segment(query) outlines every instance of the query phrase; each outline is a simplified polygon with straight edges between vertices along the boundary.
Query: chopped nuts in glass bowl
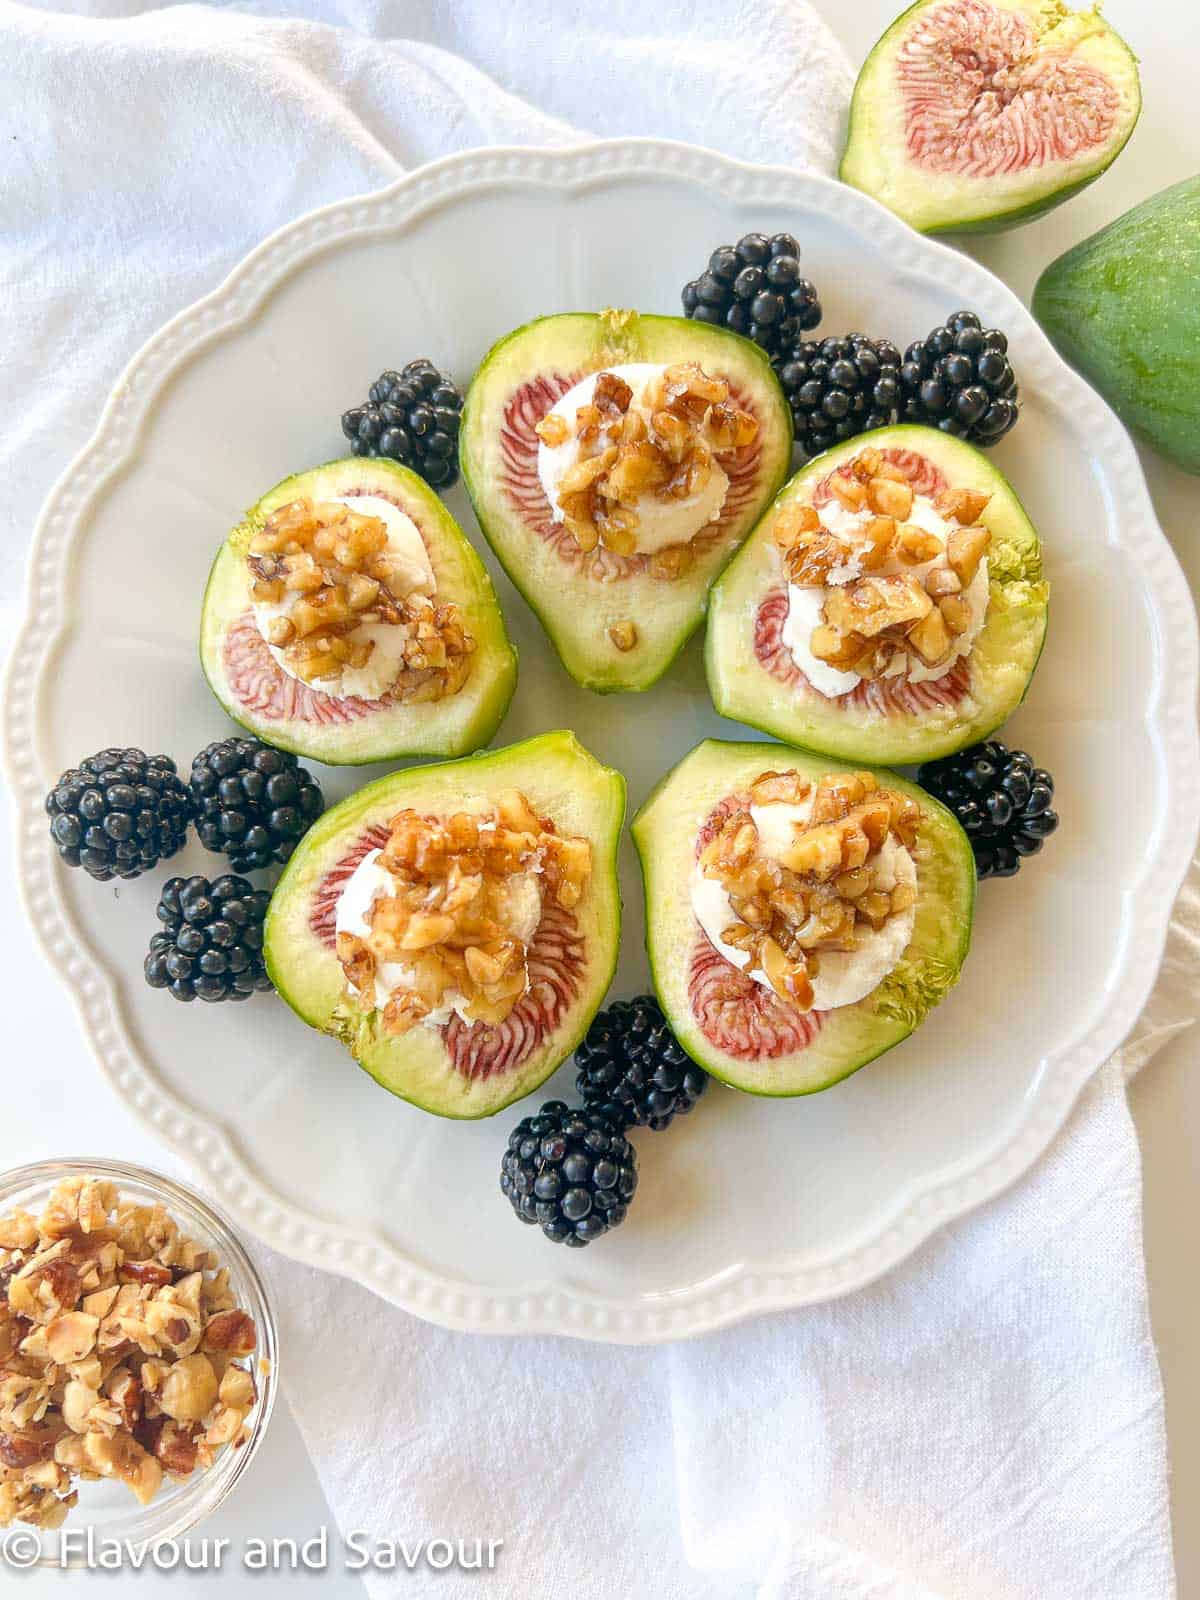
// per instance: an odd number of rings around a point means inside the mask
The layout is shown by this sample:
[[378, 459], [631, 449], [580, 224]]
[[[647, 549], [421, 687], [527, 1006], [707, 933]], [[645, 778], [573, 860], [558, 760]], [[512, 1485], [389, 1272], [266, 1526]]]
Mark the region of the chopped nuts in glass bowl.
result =
[[38, 1534], [43, 1565], [79, 1565], [83, 1555], [60, 1544], [64, 1531], [146, 1546], [181, 1537], [222, 1502], [250, 1464], [270, 1420], [278, 1379], [277, 1328], [264, 1283], [228, 1224], [203, 1198], [177, 1182], [139, 1167], [105, 1160], [72, 1159], [39, 1162], [0, 1175], [0, 1491], [7, 1527]]

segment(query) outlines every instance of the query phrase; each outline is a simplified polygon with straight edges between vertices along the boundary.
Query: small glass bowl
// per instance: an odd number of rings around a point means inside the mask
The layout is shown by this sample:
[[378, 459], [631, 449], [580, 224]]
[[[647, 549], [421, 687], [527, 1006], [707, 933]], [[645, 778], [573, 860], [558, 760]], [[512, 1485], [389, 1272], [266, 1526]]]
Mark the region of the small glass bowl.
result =
[[[269, 1425], [278, 1384], [278, 1346], [276, 1318], [264, 1282], [226, 1219], [199, 1194], [174, 1180], [135, 1165], [100, 1159], [56, 1159], [35, 1163], [0, 1174], [0, 1215], [21, 1207], [37, 1216], [57, 1182], [72, 1176], [98, 1176], [115, 1184], [122, 1196], [144, 1204], [161, 1204], [179, 1225], [182, 1232], [213, 1252], [217, 1266], [227, 1267], [235, 1304], [252, 1316], [257, 1332], [257, 1347], [251, 1362], [259, 1398], [247, 1419], [248, 1437], [240, 1447], [222, 1446], [209, 1470], [198, 1468], [182, 1483], [164, 1477], [162, 1489], [148, 1505], [141, 1506], [128, 1488], [116, 1480], [78, 1481], [79, 1501], [59, 1530], [32, 1529], [20, 1522], [0, 1531], [0, 1566], [5, 1542], [21, 1530], [21, 1566], [87, 1567], [93, 1559], [88, 1547], [90, 1529], [92, 1551], [109, 1541], [128, 1541], [122, 1548], [150, 1547], [180, 1538], [223, 1503], [248, 1468]], [[30, 1534], [41, 1544], [36, 1560], [28, 1558]], [[84, 1547], [60, 1543], [67, 1532]]]

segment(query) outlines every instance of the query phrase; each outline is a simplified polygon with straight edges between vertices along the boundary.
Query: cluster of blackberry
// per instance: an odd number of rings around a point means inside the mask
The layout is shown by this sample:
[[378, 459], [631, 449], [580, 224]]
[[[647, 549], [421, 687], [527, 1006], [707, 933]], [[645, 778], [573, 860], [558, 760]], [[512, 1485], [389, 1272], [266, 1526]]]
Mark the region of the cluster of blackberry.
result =
[[[195, 757], [185, 786], [172, 759], [133, 748], [106, 748], [63, 773], [45, 799], [51, 837], [63, 861], [101, 882], [137, 877], [183, 850], [191, 825], [205, 849], [227, 856], [236, 875], [286, 861], [325, 805], [318, 782], [293, 756], [249, 737], [214, 741]], [[271, 986], [262, 961], [263, 923], [269, 895], [240, 876], [228, 874], [211, 881], [201, 876], [170, 879], [157, 906], [162, 928], [154, 935], [145, 963], [145, 978], [152, 987], [167, 988], [179, 1000], [239, 1000]]]
[[1003, 331], [984, 328], [977, 313], [959, 310], [903, 353], [890, 341], [858, 333], [812, 341], [805, 336], [821, 322], [822, 308], [816, 288], [800, 271], [800, 243], [790, 234], [749, 233], [734, 245], [717, 247], [702, 274], [686, 284], [681, 294], [685, 317], [730, 329], [756, 342], [768, 354], [792, 409], [796, 440], [807, 459], [864, 432], [902, 421], [932, 426], [983, 447], [993, 445], [1015, 425], [1019, 412], [1018, 389]]
[[626, 1134], [633, 1125], [661, 1131], [696, 1104], [708, 1083], [707, 1075], [688, 1058], [671, 1031], [654, 996], [646, 995], [615, 1003], [596, 1015], [575, 1056], [580, 1107], [552, 1100], [514, 1127], [502, 1161], [500, 1187], [520, 1221], [540, 1226], [549, 1240], [581, 1248], [623, 1222], [638, 1182], [636, 1153]]
[[425, 357], [410, 362], [399, 372], [385, 371], [370, 388], [367, 402], [344, 412], [340, 423], [354, 455], [389, 458], [418, 473], [431, 487], [442, 489], [451, 486], [458, 477], [457, 449], [464, 398], [452, 382]]

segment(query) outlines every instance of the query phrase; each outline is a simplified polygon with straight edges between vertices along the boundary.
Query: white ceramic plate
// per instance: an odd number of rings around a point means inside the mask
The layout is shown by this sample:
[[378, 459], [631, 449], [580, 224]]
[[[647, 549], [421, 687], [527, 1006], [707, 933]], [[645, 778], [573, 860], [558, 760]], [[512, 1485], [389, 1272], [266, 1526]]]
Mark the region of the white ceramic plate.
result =
[[[458, 156], [420, 171], [379, 195], [323, 209], [271, 237], [212, 295], [170, 322], [118, 383], [95, 437], [52, 494], [36, 535], [27, 624], [14, 658], [6, 707], [9, 756], [20, 809], [20, 875], [37, 933], [72, 995], [102, 1069], [126, 1104], [186, 1158], [242, 1224], [288, 1255], [351, 1275], [402, 1307], [450, 1326], [648, 1342], [698, 1333], [765, 1309], [817, 1301], [857, 1287], [908, 1255], [935, 1229], [1019, 1176], [1046, 1146], [1090, 1073], [1121, 1042], [1149, 991], [1200, 812], [1196, 725], [1197, 630], [1186, 585], [1154, 517], [1132, 447], [1109, 411], [1059, 360], [1011, 293], [970, 260], [922, 238], [856, 192], [797, 172], [746, 166], [688, 147], [631, 140], [556, 152], [497, 150]], [[565, 1252], [514, 1223], [496, 1187], [500, 1150], [522, 1107], [482, 1124], [446, 1123], [393, 1099], [281, 1005], [187, 1009], [143, 985], [140, 969], [162, 872], [113, 888], [58, 869], [47, 840], [41, 798], [56, 772], [110, 742], [168, 751], [181, 763], [228, 728], [197, 667], [196, 623], [208, 563], [231, 521], [279, 477], [340, 453], [338, 418], [383, 368], [426, 352], [464, 383], [494, 338], [540, 313], [618, 304], [667, 313], [713, 246], [753, 228], [795, 231], [826, 306], [824, 329], [865, 328], [905, 344], [962, 304], [1009, 330], [1026, 403], [1022, 423], [995, 453], [1042, 532], [1054, 597], [1046, 656], [1010, 733], [1056, 773], [1064, 827], [1019, 879], [982, 886], [973, 951], [960, 987], [909, 1042], [823, 1096], [762, 1102], [717, 1087], [670, 1136], [643, 1136], [639, 1200], [620, 1233], [587, 1252]], [[521, 654], [521, 684], [499, 742], [566, 725], [629, 778], [631, 807], [702, 736], [744, 734], [711, 711], [697, 641], [648, 695], [596, 698], [567, 680], [526, 606], [499, 574], [498, 591]], [[627, 916], [616, 995], [645, 987], [640, 884], [628, 843], [622, 861]], [[321, 772], [334, 800], [374, 773]], [[213, 870], [214, 860], [194, 845], [169, 870]], [[449, 505], [478, 539], [461, 486]], [[546, 1090], [571, 1091], [569, 1067]]]

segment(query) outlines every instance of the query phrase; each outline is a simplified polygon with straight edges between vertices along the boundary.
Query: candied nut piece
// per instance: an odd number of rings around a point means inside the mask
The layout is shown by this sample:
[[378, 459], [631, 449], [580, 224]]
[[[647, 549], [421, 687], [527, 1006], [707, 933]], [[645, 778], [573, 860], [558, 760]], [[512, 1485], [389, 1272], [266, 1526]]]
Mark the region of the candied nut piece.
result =
[[940, 610], [932, 608], [928, 614], [913, 626], [908, 633], [908, 642], [926, 665], [937, 665], [948, 654], [952, 643], [951, 633]]
[[801, 586], [826, 586], [833, 572], [847, 560], [847, 552], [841, 541], [833, 534], [823, 529], [816, 532], [799, 535], [786, 552], [784, 562], [789, 582]]
[[917, 896], [916, 886], [907, 882], [896, 883], [890, 893], [890, 910], [892, 914], [901, 913], [916, 904]]
[[902, 670], [907, 657], [900, 642], [886, 633], [879, 637], [855, 664], [854, 669], [864, 680], [873, 681], [888, 675], [894, 664], [899, 660]]
[[874, 637], [886, 628], [906, 625], [927, 616], [933, 608], [931, 599], [919, 583], [907, 575], [882, 576], [870, 575], [851, 585], [830, 590], [823, 605], [823, 614], [828, 624], [842, 634], [856, 633], [868, 638]]
[[935, 560], [942, 552], [942, 544], [936, 535], [927, 532], [914, 524], [906, 523], [898, 529], [895, 539], [894, 548], [899, 559], [910, 564], [923, 564]]
[[564, 471], [558, 485], [560, 494], [567, 495], [582, 493], [588, 490], [615, 465], [619, 452], [615, 445], [594, 456], [581, 458]]
[[833, 496], [845, 510], [857, 513], [866, 507], [868, 499], [866, 485], [844, 471], [833, 474], [829, 481], [829, 488]]
[[902, 521], [910, 515], [914, 499], [913, 489], [910, 483], [880, 476], [870, 478], [866, 486], [866, 500], [871, 509], [879, 515]]
[[773, 525], [772, 536], [777, 547], [785, 553], [802, 535], [819, 532], [822, 526], [818, 513], [811, 504], [792, 500], [779, 509]]
[[672, 477], [667, 464], [647, 436], [636, 441], [627, 439], [625, 446], [614, 458], [613, 463], [599, 486], [599, 493], [607, 500], [615, 500], [628, 509], [635, 509], [640, 495], [648, 490], [662, 488]]
[[809, 648], [814, 657], [839, 670], [854, 670], [869, 648], [868, 640], [861, 634], [856, 632], [842, 633], [831, 627], [818, 625], [811, 634]]
[[991, 541], [990, 531], [982, 526], [956, 528], [950, 533], [946, 546], [948, 564], [959, 579], [964, 588], [968, 587], [976, 575], [981, 561]]
[[798, 832], [788, 847], [779, 853], [781, 862], [793, 872], [814, 878], [818, 882], [831, 880], [853, 865], [860, 865], [866, 856], [865, 839], [860, 861], [843, 860], [843, 835], [841, 827], [834, 822], [812, 826]]
[[926, 575], [924, 584], [926, 591], [931, 597], [936, 598], [959, 594], [963, 586], [957, 574], [948, 567], [935, 566]]
[[813, 990], [806, 963], [803, 959], [789, 959], [774, 939], [768, 937], [761, 942], [760, 955], [763, 971], [776, 994], [803, 1010], [811, 1009], [813, 1002]]
[[598, 374], [593, 395], [593, 404], [603, 412], [613, 410], [623, 414], [629, 409], [633, 396], [632, 388], [626, 381], [613, 372], [605, 371]]
[[959, 637], [970, 629], [972, 622], [972, 611], [966, 600], [961, 595], [949, 594], [939, 599], [938, 608], [950, 634]]
[[566, 442], [571, 436], [571, 429], [567, 419], [560, 414], [550, 412], [535, 427], [535, 431], [543, 443], [549, 448], [557, 448]]
[[987, 492], [962, 487], [944, 489], [935, 497], [934, 504], [938, 512], [946, 519], [965, 525], [976, 523], [991, 498]]
[[883, 567], [891, 555], [897, 532], [896, 520], [887, 516], [876, 516], [862, 530], [867, 545], [859, 554], [859, 564], [864, 572], [875, 571]]
[[849, 815], [852, 809], [877, 792], [878, 784], [874, 774], [864, 771], [853, 773], [840, 773], [824, 776], [816, 787], [810, 819], [813, 823], [839, 820]]
[[758, 805], [780, 802], [798, 805], [807, 799], [813, 786], [793, 770], [782, 772], [770, 771], [760, 774], [750, 786], [751, 803]]

